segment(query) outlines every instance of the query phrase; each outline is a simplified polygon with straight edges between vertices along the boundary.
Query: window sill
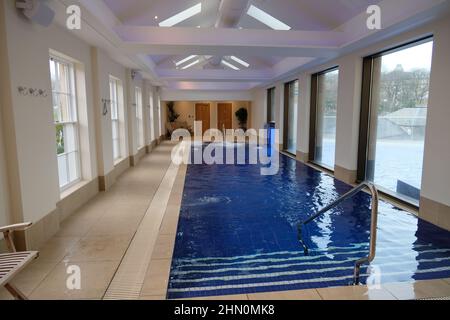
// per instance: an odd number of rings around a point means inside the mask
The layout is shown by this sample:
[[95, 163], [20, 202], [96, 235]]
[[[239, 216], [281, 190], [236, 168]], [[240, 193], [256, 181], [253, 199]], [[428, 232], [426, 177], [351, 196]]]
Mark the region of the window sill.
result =
[[60, 200], [63, 200], [71, 195], [80, 189], [85, 186], [89, 183], [89, 181], [83, 180], [82, 180], [65, 190], [60, 193]]
[[121, 162], [125, 160], [125, 158], [118, 158], [118, 159], [114, 161], [114, 167], [115, 167], [121, 163]]

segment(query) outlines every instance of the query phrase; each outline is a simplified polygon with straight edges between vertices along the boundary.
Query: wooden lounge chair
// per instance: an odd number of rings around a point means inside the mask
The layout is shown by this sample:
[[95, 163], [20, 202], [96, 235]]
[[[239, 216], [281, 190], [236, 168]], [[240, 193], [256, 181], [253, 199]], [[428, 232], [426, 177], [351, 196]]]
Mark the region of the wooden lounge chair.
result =
[[15, 276], [31, 262], [38, 257], [38, 252], [33, 251], [21, 252], [17, 252], [11, 237], [12, 232], [17, 231], [25, 230], [30, 227], [33, 223], [22, 223], [4, 227], [0, 227], [0, 233], [3, 233], [9, 253], [0, 254], [0, 287], [4, 286], [14, 297], [15, 299], [22, 300], [27, 300], [27, 297], [18, 289], [10, 283]]

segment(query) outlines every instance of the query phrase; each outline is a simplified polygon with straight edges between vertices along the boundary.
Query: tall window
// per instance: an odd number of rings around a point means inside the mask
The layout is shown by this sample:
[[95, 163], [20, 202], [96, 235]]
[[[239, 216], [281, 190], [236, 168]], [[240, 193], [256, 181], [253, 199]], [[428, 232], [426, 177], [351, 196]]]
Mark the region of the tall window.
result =
[[158, 98], [158, 117], [159, 125], [158, 123], [159, 131], [159, 135], [158, 139], [161, 135], [162, 137], [162, 123], [161, 106], [161, 99], [159, 95]]
[[122, 85], [120, 80], [110, 76], [110, 89], [111, 111], [112, 132], [113, 152], [113, 158], [115, 162], [122, 157], [121, 148], [121, 142], [120, 135], [121, 137], [120, 127], [119, 114], [120, 94], [119, 90], [122, 90]]
[[149, 105], [150, 111], [149, 109], [150, 125], [150, 136], [152, 142], [155, 138], [155, 134], [154, 127], [155, 129], [154, 116], [154, 104], [153, 93], [151, 90], [149, 93]]
[[267, 123], [276, 121], [275, 120], [275, 88], [271, 88], [267, 90]]
[[142, 148], [143, 147], [145, 143], [144, 134], [143, 114], [142, 99], [142, 90], [140, 87], [136, 87], [135, 90], [136, 115], [137, 140], [138, 148]]
[[50, 68], [52, 87], [53, 109], [54, 121], [56, 128], [56, 147], [58, 162], [59, 184], [61, 190], [64, 190], [81, 180], [79, 138], [79, 131], [77, 111], [77, 104], [75, 82], [75, 69], [73, 63], [57, 57], [53, 56], [50, 59]]
[[320, 165], [334, 171], [335, 160], [336, 138], [336, 122], [337, 108], [338, 84], [339, 70], [335, 68], [313, 75], [311, 83], [312, 88], [311, 99], [311, 115], [310, 154], [311, 160]]
[[285, 88], [284, 92], [285, 96], [284, 101], [284, 133], [283, 135], [284, 141], [283, 143], [285, 151], [295, 155], [297, 147], [297, 123], [298, 105], [299, 85], [298, 80], [296, 80], [285, 84]]
[[428, 99], [430, 74], [432, 58], [433, 43], [431, 39], [421, 41], [375, 55], [364, 59], [364, 66], [359, 158], [358, 178], [362, 180], [366, 179], [375, 183], [381, 190], [392, 194], [409, 202], [417, 204], [420, 196]]

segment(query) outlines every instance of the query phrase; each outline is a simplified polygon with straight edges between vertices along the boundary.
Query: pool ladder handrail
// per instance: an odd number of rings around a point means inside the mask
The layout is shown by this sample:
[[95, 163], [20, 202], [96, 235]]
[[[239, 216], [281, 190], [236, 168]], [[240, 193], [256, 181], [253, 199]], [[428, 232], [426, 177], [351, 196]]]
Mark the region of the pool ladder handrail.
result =
[[303, 241], [302, 232], [302, 227], [307, 224], [316, 219], [323, 214], [341, 203], [357, 194], [366, 188], [369, 190], [372, 198], [370, 238], [370, 247], [368, 256], [360, 259], [355, 262], [353, 281], [353, 285], [359, 284], [360, 269], [362, 264], [372, 262], [375, 257], [376, 251], [377, 228], [378, 212], [378, 192], [375, 186], [369, 182], [365, 181], [346, 193], [330, 204], [325, 207], [309, 218], [297, 225], [298, 235], [298, 239], [303, 248], [306, 256], [308, 253], [308, 249]]

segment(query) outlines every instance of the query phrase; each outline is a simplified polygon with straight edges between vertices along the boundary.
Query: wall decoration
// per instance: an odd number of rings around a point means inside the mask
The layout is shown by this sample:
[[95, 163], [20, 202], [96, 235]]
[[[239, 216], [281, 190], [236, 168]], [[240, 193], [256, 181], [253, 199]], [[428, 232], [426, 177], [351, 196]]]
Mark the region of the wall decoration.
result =
[[106, 116], [108, 113], [108, 105], [109, 105], [113, 102], [109, 99], [102, 99], [103, 106], [103, 110], [102, 112], [103, 116]]
[[25, 96], [36, 97], [44, 97], [44, 98], [48, 96], [47, 90], [44, 89], [30, 88], [23, 86], [19, 86], [17, 90], [18, 90], [19, 95]]

